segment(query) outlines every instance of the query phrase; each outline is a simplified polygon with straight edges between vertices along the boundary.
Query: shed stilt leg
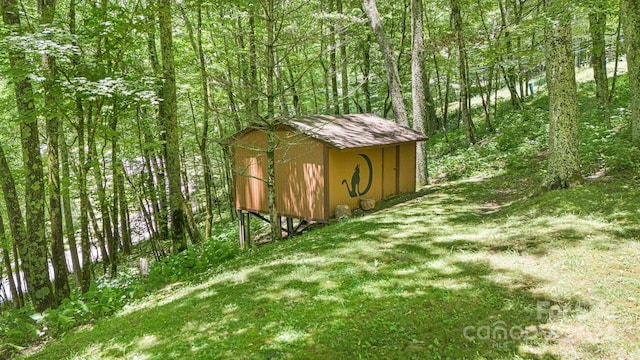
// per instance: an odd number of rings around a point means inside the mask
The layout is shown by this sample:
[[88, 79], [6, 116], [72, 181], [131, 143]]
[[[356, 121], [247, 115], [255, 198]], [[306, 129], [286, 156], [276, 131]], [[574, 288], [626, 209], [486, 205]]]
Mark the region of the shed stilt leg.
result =
[[248, 249], [249, 248], [251, 248], [254, 246], [254, 242], [251, 236], [250, 229], [250, 218], [251, 214], [252, 213], [248, 212], [245, 214], [246, 218], [244, 222], [244, 231]]
[[287, 230], [288, 236], [292, 236], [295, 234], [295, 230], [293, 226], [293, 218], [291, 217], [287, 217], [286, 220]]
[[244, 250], [245, 248], [246, 237], [245, 230], [245, 221], [244, 212], [241, 210], [238, 211], [239, 229], [239, 246], [240, 250]]

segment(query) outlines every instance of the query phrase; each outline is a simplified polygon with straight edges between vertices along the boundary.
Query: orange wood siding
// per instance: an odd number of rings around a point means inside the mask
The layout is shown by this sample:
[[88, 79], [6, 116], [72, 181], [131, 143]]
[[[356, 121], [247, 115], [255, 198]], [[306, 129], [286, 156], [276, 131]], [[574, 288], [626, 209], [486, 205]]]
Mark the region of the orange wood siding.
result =
[[393, 146], [383, 148], [383, 168], [384, 168], [382, 176], [383, 176], [383, 197], [398, 193], [398, 187], [397, 174], [398, 170], [397, 163], [397, 149], [395, 145]]
[[264, 151], [266, 148], [266, 138], [265, 134], [254, 131], [243, 135], [236, 140], [233, 147], [234, 159], [233, 167], [236, 196], [236, 208], [239, 209], [262, 212], [268, 209], [267, 202], [267, 188], [266, 183], [261, 179], [266, 179], [266, 155]]
[[[327, 220], [335, 215], [335, 206], [343, 204], [355, 209], [359, 207], [360, 198], [367, 197], [378, 201], [389, 195], [412, 192], [416, 190], [416, 143], [412, 142], [397, 145], [350, 150], [338, 150], [330, 147], [319, 141], [292, 131], [276, 131], [278, 146], [276, 152], [276, 189], [277, 205], [280, 215], [312, 220]], [[255, 130], [245, 133], [236, 138], [233, 143], [236, 208], [263, 213], [268, 213], [266, 177], [266, 148], [267, 138], [264, 132]]]
[[416, 143], [414, 142], [401, 144], [399, 146], [400, 155], [399, 158], [399, 193], [410, 193], [416, 191]]
[[[276, 151], [276, 183], [277, 205], [278, 211], [281, 215], [314, 220], [325, 220], [329, 217], [326, 211], [325, 200], [324, 145], [319, 141], [288, 131], [277, 131], [276, 135], [278, 143]], [[258, 131], [253, 131], [243, 135], [234, 142], [234, 158], [236, 189], [236, 208], [255, 211], [264, 213], [268, 212], [266, 183], [262, 179], [266, 179], [266, 134]]]

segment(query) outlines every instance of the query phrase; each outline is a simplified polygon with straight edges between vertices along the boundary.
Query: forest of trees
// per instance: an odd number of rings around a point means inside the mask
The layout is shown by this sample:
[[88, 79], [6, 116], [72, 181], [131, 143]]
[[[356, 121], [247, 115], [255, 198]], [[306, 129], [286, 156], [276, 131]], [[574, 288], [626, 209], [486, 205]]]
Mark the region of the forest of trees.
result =
[[[117, 274], [120, 255], [128, 255], [137, 241], [150, 240], [156, 259], [212, 236], [212, 223], [232, 217], [230, 150], [223, 140], [251, 123], [271, 129], [288, 118], [308, 114], [373, 112], [430, 135], [462, 126], [470, 147], [479, 137], [474, 121], [491, 130], [498, 89], [507, 88], [514, 112], [520, 109], [534, 79], [546, 78], [550, 97], [549, 170], [543, 188], [564, 188], [581, 181], [578, 156], [578, 117], [574, 66], [593, 66], [597, 97], [606, 123], [615, 80], [608, 79], [605, 63], [627, 56], [631, 91], [631, 127], [634, 141], [640, 140], [640, 0], [601, 1], [517, 0], [412, 0], [391, 1], [313, 0], [149, 1], [1, 0], [0, 62], [0, 278], [6, 279], [0, 291], [4, 306], [21, 307], [30, 301], [38, 312], [58, 305], [76, 287], [86, 292], [97, 273]], [[426, 148], [418, 152], [419, 181], [426, 184]], [[473, 120], [469, 105], [473, 96], [482, 98], [482, 116]], [[274, 235], [280, 227], [274, 217]]]

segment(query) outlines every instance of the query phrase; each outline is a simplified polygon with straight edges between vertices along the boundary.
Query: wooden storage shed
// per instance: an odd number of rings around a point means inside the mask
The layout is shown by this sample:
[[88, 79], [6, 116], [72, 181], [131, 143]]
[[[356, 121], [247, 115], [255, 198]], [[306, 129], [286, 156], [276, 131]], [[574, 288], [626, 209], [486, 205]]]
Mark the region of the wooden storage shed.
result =
[[[413, 130], [372, 114], [354, 114], [350, 115], [320, 115], [293, 119], [276, 128], [276, 165], [275, 169], [277, 208], [281, 216], [306, 220], [325, 222], [334, 216], [337, 205], [347, 205], [352, 209], [358, 207], [361, 197], [371, 198], [376, 201], [393, 194], [414, 192], [416, 188], [416, 141], [425, 141], [427, 137]], [[266, 161], [267, 135], [261, 127], [250, 127], [232, 136], [232, 143], [235, 189], [235, 205], [238, 210], [256, 214], [268, 214], [266, 176], [267, 176]]]

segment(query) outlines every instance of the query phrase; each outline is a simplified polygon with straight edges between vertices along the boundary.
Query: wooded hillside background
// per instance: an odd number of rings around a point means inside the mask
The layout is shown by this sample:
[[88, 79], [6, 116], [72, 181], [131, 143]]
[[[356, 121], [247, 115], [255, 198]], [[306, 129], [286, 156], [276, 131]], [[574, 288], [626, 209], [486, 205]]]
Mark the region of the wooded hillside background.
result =
[[[628, 62], [631, 93], [630, 129], [636, 142], [640, 137], [639, 1], [429, 0], [376, 1], [329, 0], [191, 1], [104, 0], [83, 2], [46, 0], [30, 1], [2, 0], [3, 23], [0, 27], [0, 179], [0, 248], [3, 306], [23, 307], [28, 297], [38, 311], [58, 305], [76, 285], [86, 292], [97, 272], [116, 274], [119, 254], [129, 254], [136, 241], [150, 239], [156, 258], [211, 237], [213, 222], [233, 217], [230, 151], [222, 140], [252, 123], [273, 130], [279, 122], [304, 114], [376, 113], [430, 135], [464, 126], [469, 146], [480, 138], [474, 122], [491, 132], [498, 89], [507, 89], [514, 112], [533, 91], [549, 89], [551, 106], [549, 178], [544, 185], [548, 188], [566, 187], [581, 179], [575, 151], [578, 142], [574, 67], [592, 67], [603, 121], [608, 122], [615, 79], [606, 78], [623, 56]], [[427, 148], [421, 148], [418, 164], [421, 184], [427, 183]], [[482, 112], [472, 118], [472, 98], [480, 100]], [[100, 268], [90, 265], [101, 258]], [[270, 138], [270, 150], [277, 139]]]

